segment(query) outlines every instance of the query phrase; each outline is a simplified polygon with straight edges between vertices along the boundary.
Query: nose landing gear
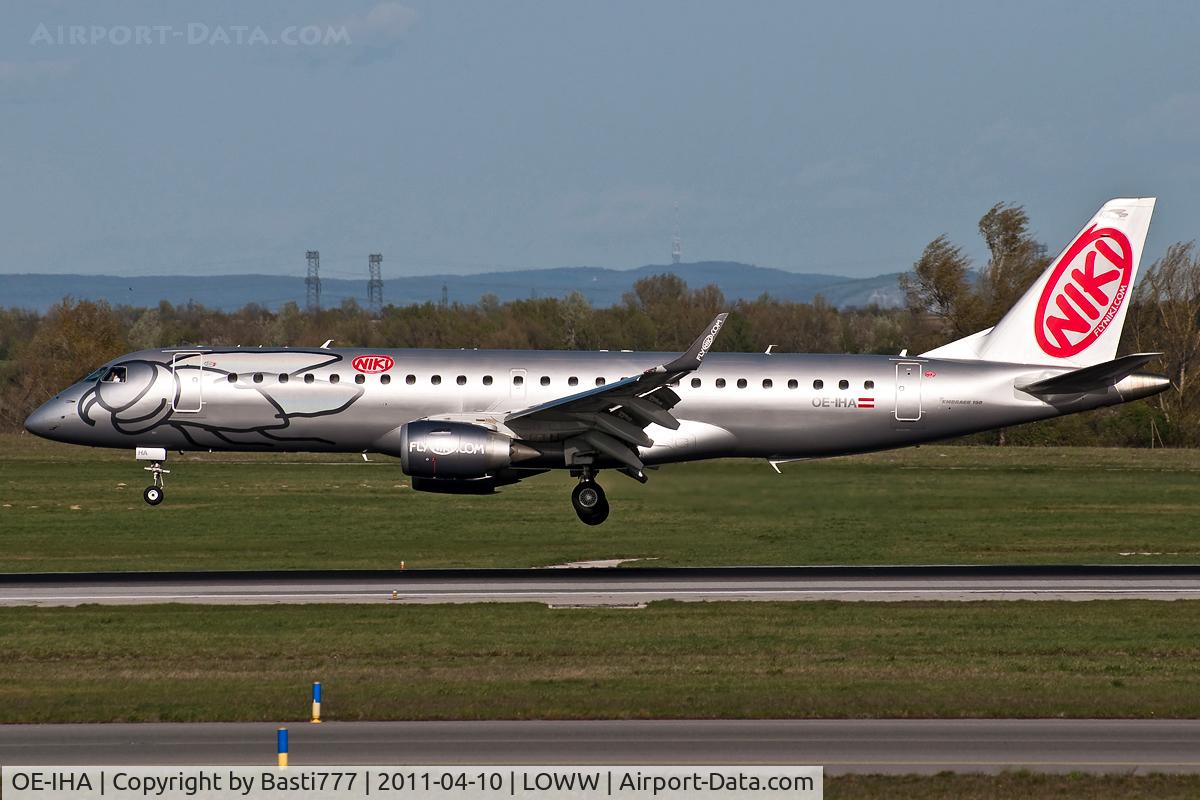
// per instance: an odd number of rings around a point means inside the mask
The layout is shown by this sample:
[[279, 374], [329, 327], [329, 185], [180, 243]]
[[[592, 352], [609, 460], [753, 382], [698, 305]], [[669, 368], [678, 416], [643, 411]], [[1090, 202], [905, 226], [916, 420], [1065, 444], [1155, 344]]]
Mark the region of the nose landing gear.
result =
[[152, 473], [152, 485], [146, 488], [143, 493], [143, 497], [146, 503], [152, 506], [160, 504], [164, 500], [163, 474], [169, 474], [170, 471], [163, 468], [159, 462], [153, 462], [150, 466], [143, 468]]
[[166, 448], [150, 448], [140, 447], [136, 449], [135, 456], [138, 460], [152, 462], [143, 469], [152, 473], [152, 484], [144, 490], [143, 497], [146, 503], [152, 506], [156, 506], [162, 502], [164, 498], [163, 475], [171, 473], [161, 465], [166, 458]]
[[586, 474], [579, 482], [572, 493], [572, 504], [580, 520], [589, 525], [598, 525], [604, 522], [609, 514], [609, 505], [603, 489], [594, 479], [592, 475]]

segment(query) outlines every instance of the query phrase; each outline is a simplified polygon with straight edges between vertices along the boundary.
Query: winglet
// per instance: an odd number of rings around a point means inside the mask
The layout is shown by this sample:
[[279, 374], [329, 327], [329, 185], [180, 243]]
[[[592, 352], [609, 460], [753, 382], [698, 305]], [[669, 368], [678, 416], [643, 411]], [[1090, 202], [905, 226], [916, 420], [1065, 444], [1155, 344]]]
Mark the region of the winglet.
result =
[[704, 358], [723, 327], [728, 316], [728, 312], [722, 312], [716, 316], [704, 332], [697, 338], [683, 355], [669, 363], [652, 371], [673, 373], [690, 372], [699, 368]]

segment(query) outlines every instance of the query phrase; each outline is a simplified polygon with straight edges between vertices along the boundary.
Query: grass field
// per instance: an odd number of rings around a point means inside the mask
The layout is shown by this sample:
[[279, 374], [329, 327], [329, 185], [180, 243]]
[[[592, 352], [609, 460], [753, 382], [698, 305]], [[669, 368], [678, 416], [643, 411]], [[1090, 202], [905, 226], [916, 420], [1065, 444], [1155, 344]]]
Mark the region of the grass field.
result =
[[1014, 772], [1000, 775], [963, 775], [944, 773], [933, 776], [906, 776], [852, 775], [826, 778], [824, 795], [827, 800], [953, 800], [1002, 800], [1048, 798], [1064, 800], [1192, 800], [1200, 796], [1200, 775], [1044, 775]]
[[618, 474], [604, 475], [614, 511], [600, 529], [579, 524], [569, 506], [570, 477], [547, 474], [482, 498], [413, 493], [394, 459], [377, 457], [369, 464], [357, 456], [198, 454], [172, 457], [165, 504], [153, 509], [140, 500], [147, 476], [127, 452], [64, 446], [23, 434], [0, 436], [0, 571], [250, 568], [365, 568], [471, 566], [530, 566], [600, 558], [654, 558], [659, 565], [883, 563], [1159, 563], [1197, 561], [1200, 551], [1196, 530], [1200, 512], [1200, 451], [929, 446], [890, 453], [785, 465], [782, 477], [761, 462], [733, 461], [664, 467], [644, 487]]
[[877, 717], [1070, 717], [1191, 718], [1200, 716], [1200, 602], [1107, 601], [1086, 603], [656, 603], [643, 610], [599, 609], [552, 610], [539, 605], [391, 606], [171, 606], [0, 609], [0, 722], [264, 720], [305, 720], [310, 682], [323, 681], [325, 714], [330, 719], [407, 719]]

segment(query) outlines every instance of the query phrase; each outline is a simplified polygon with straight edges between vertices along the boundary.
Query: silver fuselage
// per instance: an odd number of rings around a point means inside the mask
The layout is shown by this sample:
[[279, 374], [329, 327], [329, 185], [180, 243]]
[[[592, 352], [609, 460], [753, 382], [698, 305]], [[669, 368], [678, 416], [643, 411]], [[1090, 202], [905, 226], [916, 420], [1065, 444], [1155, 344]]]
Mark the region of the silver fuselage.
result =
[[[550, 440], [557, 433], [531, 426], [505, 430], [504, 415], [637, 374], [664, 362], [664, 353], [632, 352], [239, 348], [181, 348], [142, 351], [113, 360], [107, 367], [124, 367], [124, 381], [109, 383], [95, 376], [64, 390], [30, 417], [29, 429], [52, 440], [104, 447], [162, 447], [172, 450], [243, 450], [388, 452], [388, 435], [406, 422], [429, 417], [480, 421], [527, 441]], [[1157, 376], [1135, 374], [1104, 390], [1042, 399], [1014, 388], [1067, 371], [1056, 367], [868, 355], [750, 354], [710, 353], [701, 368], [671, 387], [681, 398], [673, 413], [680, 423], [678, 431], [651, 425], [646, 430], [654, 445], [639, 450], [646, 465], [720, 457], [755, 457], [775, 460], [836, 455], [892, 448], [1027, 422], [1124, 402], [1161, 391], [1167, 383]], [[359, 356], [381, 356], [393, 362], [385, 371], [361, 372], [352, 365]]]

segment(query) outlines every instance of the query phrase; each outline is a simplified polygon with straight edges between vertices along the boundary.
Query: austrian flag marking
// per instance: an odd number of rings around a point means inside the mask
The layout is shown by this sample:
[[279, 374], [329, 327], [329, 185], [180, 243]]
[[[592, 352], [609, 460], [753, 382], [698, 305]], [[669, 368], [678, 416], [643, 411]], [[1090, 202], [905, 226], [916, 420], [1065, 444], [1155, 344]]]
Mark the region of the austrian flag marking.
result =
[[859, 397], [857, 405], [859, 409], [873, 409], [875, 406], [875, 401], [873, 397]]
[[1119, 230], [1112, 228], [1097, 228], [1093, 225], [1082, 233], [1064, 254], [1049, 278], [1040, 296], [1034, 320], [1036, 340], [1044, 353], [1057, 358], [1069, 358], [1087, 349], [1101, 336], [1116, 317], [1127, 297], [1133, 270], [1133, 251], [1127, 236]]
[[354, 358], [351, 363], [353, 368], [359, 372], [371, 374], [384, 372], [392, 368], [394, 364], [394, 360], [390, 356], [382, 355], [362, 355]]

